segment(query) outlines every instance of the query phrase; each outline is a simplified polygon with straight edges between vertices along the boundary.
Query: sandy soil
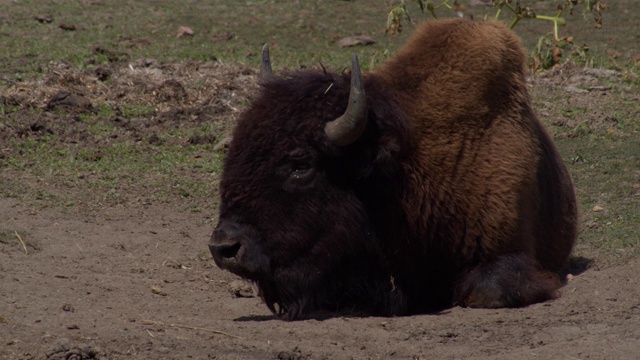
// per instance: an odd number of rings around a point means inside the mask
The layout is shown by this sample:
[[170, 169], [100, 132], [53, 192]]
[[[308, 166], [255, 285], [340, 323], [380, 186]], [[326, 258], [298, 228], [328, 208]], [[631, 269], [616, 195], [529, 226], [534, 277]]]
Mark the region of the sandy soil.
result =
[[0, 243], [0, 339], [0, 357], [4, 359], [186, 359], [425, 359], [429, 358], [448, 359], [637, 359], [640, 353], [640, 259], [635, 259], [624, 265], [600, 269], [596, 265], [571, 280], [558, 300], [521, 309], [503, 310], [476, 310], [457, 308], [438, 314], [395, 318], [335, 318], [289, 322], [275, 320], [257, 297], [237, 298], [228, 287], [237, 278], [216, 268], [205, 251], [211, 226], [199, 225], [203, 215], [178, 213], [171, 206], [149, 206], [103, 209], [29, 209], [9, 199], [0, 199], [0, 208], [5, 224], [30, 231], [30, 238], [37, 240], [25, 255], [17, 237], [14, 243]]

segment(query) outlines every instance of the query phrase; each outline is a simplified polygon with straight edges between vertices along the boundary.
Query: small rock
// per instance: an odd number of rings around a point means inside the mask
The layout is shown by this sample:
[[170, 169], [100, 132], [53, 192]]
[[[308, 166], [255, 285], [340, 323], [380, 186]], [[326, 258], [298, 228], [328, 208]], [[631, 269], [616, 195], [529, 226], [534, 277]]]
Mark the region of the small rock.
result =
[[163, 289], [158, 286], [153, 285], [152, 287], [151, 285], [151, 290], [153, 294], [164, 296], [167, 296], [167, 294]]
[[234, 280], [228, 284], [228, 288], [231, 293], [237, 297], [250, 298], [256, 297], [257, 293], [252, 283], [242, 280]]
[[369, 37], [365, 36], [355, 36], [353, 37], [348, 37], [344, 38], [339, 41], [339, 46], [343, 48], [346, 47], [350, 47], [360, 45], [369, 45], [374, 44], [377, 42], [375, 40]]

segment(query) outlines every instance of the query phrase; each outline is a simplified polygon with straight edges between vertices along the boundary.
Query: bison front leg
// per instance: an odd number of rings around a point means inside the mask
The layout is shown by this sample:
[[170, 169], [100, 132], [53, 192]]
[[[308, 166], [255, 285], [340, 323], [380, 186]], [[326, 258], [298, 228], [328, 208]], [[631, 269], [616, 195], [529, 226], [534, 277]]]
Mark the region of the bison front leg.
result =
[[562, 285], [559, 274], [553, 273], [542, 269], [536, 261], [524, 254], [510, 254], [500, 256], [492, 260], [481, 263], [477, 266], [464, 274], [458, 283], [454, 292], [454, 301], [456, 305], [468, 307], [481, 308], [519, 307], [556, 298], [558, 294], [558, 290]]

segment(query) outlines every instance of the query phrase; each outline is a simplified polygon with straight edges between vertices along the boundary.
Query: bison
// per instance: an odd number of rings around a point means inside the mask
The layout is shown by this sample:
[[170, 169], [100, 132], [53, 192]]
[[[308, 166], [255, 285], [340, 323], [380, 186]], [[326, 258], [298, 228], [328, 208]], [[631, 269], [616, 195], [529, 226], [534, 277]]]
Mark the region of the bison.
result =
[[576, 233], [576, 202], [571, 179], [554, 144], [532, 109], [525, 81], [524, 54], [520, 39], [498, 22], [476, 22], [461, 19], [429, 22], [419, 27], [396, 55], [371, 73], [361, 74], [355, 54], [350, 72], [335, 74], [322, 70], [290, 72], [278, 77], [272, 73], [267, 47], [263, 51], [260, 94], [238, 120], [224, 165], [220, 186], [219, 220], [208, 245], [217, 266], [256, 283], [266, 305], [278, 317], [288, 320], [335, 312], [363, 315], [391, 316], [433, 312], [453, 306], [492, 308], [519, 307], [557, 297], [564, 266], [572, 250]]

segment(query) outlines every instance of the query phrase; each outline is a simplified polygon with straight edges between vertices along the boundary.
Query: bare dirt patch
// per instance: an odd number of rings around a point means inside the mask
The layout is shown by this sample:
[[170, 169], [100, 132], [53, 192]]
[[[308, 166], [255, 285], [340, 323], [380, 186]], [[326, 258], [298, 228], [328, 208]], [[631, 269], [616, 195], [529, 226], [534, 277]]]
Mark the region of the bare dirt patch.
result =
[[122, 359], [126, 358], [155, 359], [328, 359], [339, 358], [388, 359], [465, 358], [488, 359], [556, 359], [567, 358], [590, 359], [636, 359], [640, 345], [640, 263], [637, 259], [623, 265], [600, 269], [597, 264], [569, 282], [558, 300], [521, 309], [503, 310], [475, 310], [456, 308], [438, 314], [396, 318], [358, 318], [338, 317], [289, 323], [274, 319], [257, 297], [234, 297], [228, 287], [235, 277], [214, 267], [204, 246], [211, 226], [196, 225], [203, 217], [176, 212], [172, 207], [152, 207], [93, 209], [28, 209], [9, 199], [1, 199], [0, 204], [4, 227], [16, 228], [27, 243], [37, 242], [39, 250], [30, 249], [26, 255], [14, 234], [5, 235], [0, 243], [0, 301], [3, 305], [0, 315], [1, 357], [8, 359]]

